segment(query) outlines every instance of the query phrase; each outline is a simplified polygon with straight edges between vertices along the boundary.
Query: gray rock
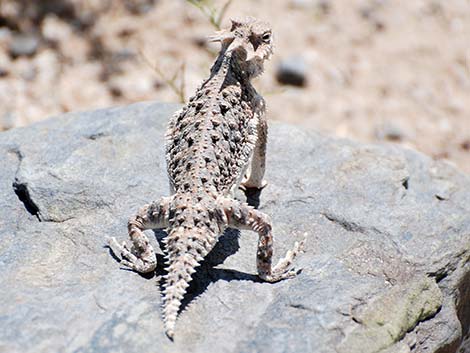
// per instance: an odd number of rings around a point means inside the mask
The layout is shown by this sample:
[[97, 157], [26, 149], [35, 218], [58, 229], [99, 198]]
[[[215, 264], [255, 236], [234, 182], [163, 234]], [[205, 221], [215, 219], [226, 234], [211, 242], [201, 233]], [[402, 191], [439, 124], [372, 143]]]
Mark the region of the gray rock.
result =
[[[346, 352], [456, 352], [470, 325], [470, 179], [454, 168], [410, 150], [391, 145], [375, 146], [334, 139], [287, 125], [271, 124], [267, 174], [269, 185], [262, 193], [260, 208], [273, 217], [276, 256], [283, 254], [304, 232], [308, 233], [306, 252], [299, 257], [297, 263], [304, 270], [294, 279], [271, 284], [258, 281], [255, 268], [256, 234], [248, 232], [227, 231], [195, 275], [177, 324], [174, 343], [165, 338], [161, 319], [161, 296], [157, 278], [144, 276], [122, 269], [105, 246], [105, 235], [126, 239], [126, 220], [140, 206], [169, 192], [165, 169], [163, 138], [167, 119], [178, 106], [152, 103], [143, 103], [126, 107], [70, 114], [25, 128], [11, 130], [0, 134], [0, 330], [0, 350], [6, 352]], [[155, 247], [163, 232], [155, 232]]]
[[35, 54], [39, 46], [39, 39], [36, 35], [32, 34], [18, 34], [13, 36], [12, 40], [9, 47], [9, 52], [12, 57], [27, 56], [31, 56]]
[[287, 85], [299, 86], [301, 87], [306, 85], [307, 81], [307, 66], [304, 59], [299, 56], [294, 56], [282, 60], [277, 68], [276, 74], [276, 78], [279, 83]]

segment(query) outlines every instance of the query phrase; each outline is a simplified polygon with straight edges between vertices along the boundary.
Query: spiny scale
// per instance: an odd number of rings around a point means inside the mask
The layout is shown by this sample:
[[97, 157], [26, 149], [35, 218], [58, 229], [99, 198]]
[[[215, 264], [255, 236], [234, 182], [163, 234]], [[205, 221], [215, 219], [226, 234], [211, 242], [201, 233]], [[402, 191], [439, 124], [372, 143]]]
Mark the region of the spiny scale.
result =
[[109, 244], [114, 253], [122, 258], [125, 265], [139, 272], [152, 272], [157, 265], [154, 251], [143, 231], [147, 229], [166, 228], [169, 235], [164, 240], [168, 273], [165, 277], [163, 316], [167, 335], [172, 339], [176, 320], [181, 303], [195, 269], [212, 249], [226, 227], [255, 230], [259, 235], [257, 266], [260, 278], [272, 282], [293, 277], [296, 272], [288, 269], [294, 257], [301, 249], [303, 243], [296, 243], [293, 251], [272, 268], [272, 243], [271, 224], [267, 216], [247, 205], [233, 199], [233, 191], [239, 187], [261, 189], [265, 186], [264, 177], [267, 130], [264, 101], [251, 85], [250, 80], [263, 72], [263, 62], [271, 57], [273, 48], [270, 26], [251, 17], [243, 20], [233, 20], [231, 29], [218, 32], [212, 39], [221, 43], [221, 50], [211, 69], [210, 77], [204, 81], [189, 102], [170, 120], [166, 136], [166, 156], [169, 179], [173, 195], [145, 206], [127, 223], [132, 244], [131, 248], [111, 238]]

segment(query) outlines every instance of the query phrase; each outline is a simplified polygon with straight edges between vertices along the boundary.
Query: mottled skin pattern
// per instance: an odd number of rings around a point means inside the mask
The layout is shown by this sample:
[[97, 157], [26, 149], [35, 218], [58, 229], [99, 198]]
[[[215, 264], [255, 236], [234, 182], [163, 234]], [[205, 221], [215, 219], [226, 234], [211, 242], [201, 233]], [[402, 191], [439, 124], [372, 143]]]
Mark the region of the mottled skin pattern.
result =
[[172, 339], [178, 310], [195, 269], [214, 246], [226, 227], [253, 230], [259, 234], [257, 257], [258, 276], [265, 281], [274, 282], [295, 276], [298, 271], [288, 269], [297, 253], [301, 250], [304, 241], [297, 243], [276, 266], [272, 267], [273, 241], [269, 217], [246, 204], [233, 199], [233, 192], [239, 187], [246, 189], [260, 189], [265, 186], [264, 176], [267, 129], [264, 100], [255, 90], [249, 80], [262, 73], [264, 60], [269, 59], [273, 49], [271, 30], [267, 24], [251, 18], [243, 20], [232, 20], [232, 29], [218, 32], [210, 39], [221, 42], [221, 51], [211, 70], [210, 77], [204, 81], [186, 106], [174, 115], [169, 124], [167, 135], [166, 157], [172, 195], [145, 206], [128, 222], [128, 230], [132, 245], [120, 244], [112, 237], [108, 242], [114, 253], [122, 259], [121, 263], [141, 273], [154, 271], [157, 265], [154, 251], [143, 230], [161, 228], [167, 229], [168, 235], [164, 240], [166, 246], [167, 272], [164, 293], [164, 314], [166, 333]]

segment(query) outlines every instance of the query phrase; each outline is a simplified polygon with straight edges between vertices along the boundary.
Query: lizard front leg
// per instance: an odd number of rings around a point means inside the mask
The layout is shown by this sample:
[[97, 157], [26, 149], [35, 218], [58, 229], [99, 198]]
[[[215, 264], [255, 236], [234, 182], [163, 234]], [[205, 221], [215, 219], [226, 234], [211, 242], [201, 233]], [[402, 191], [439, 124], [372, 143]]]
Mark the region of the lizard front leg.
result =
[[228, 226], [240, 229], [247, 229], [252, 230], [258, 233], [259, 237], [257, 253], [257, 268], [259, 277], [264, 280], [270, 282], [275, 282], [296, 276], [300, 270], [289, 269], [298, 253], [302, 251], [305, 242], [305, 238], [300, 242], [295, 242], [293, 249], [288, 251], [284, 257], [273, 267], [272, 265], [273, 247], [273, 239], [271, 223], [268, 216], [250, 206], [231, 199], [224, 199], [221, 204], [227, 219]]
[[169, 203], [172, 197], [165, 197], [141, 208], [135, 216], [131, 217], [128, 223], [128, 233], [132, 243], [130, 248], [125, 241], [120, 245], [114, 237], [108, 239], [108, 244], [114, 254], [121, 259], [121, 264], [141, 273], [147, 273], [155, 270], [157, 263], [155, 252], [143, 230], [151, 229], [166, 228], [168, 225], [168, 218]]
[[257, 138], [252, 157], [251, 157], [245, 177], [240, 184], [240, 188], [246, 192], [250, 189], [262, 190], [267, 184], [266, 180], [263, 179], [265, 173], [266, 157], [266, 148], [268, 128], [266, 118], [264, 113], [260, 113], [258, 116], [257, 134]]

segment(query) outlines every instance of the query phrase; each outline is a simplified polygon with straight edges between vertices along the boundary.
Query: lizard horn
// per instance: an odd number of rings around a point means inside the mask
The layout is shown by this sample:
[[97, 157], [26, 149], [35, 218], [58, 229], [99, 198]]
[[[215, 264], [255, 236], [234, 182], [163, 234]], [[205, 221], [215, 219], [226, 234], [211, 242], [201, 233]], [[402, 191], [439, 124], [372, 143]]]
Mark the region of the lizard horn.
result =
[[216, 32], [212, 35], [210, 36], [208, 36], [208, 41], [211, 42], [224, 42], [225, 40], [229, 40], [234, 39], [234, 34], [229, 31], [225, 30], [221, 30]]

